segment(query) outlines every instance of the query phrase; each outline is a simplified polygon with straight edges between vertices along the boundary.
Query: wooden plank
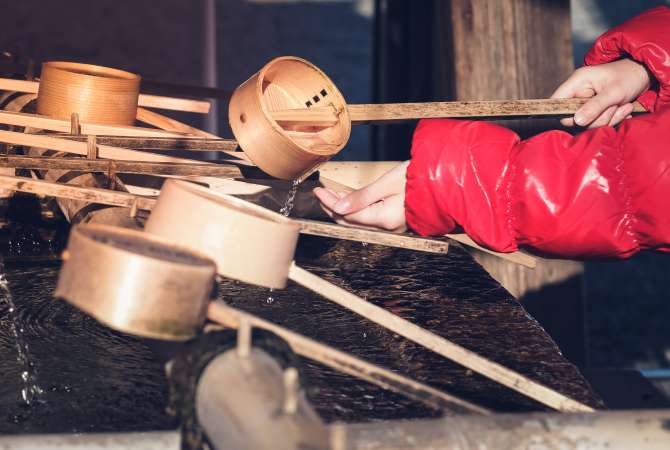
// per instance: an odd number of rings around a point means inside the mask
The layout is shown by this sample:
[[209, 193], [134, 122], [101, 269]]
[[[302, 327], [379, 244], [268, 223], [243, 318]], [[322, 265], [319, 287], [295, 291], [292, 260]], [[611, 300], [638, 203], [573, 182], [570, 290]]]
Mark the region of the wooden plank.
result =
[[[196, 151], [209, 152], [213, 151], [228, 152], [234, 152], [233, 155], [240, 157], [244, 154], [241, 151], [235, 152], [238, 147], [238, 143], [234, 140], [215, 138], [211, 139], [186, 136], [173, 138], [174, 137], [145, 137], [123, 136], [95, 135], [99, 144], [139, 150], [182, 151]], [[86, 135], [76, 136], [69, 134], [58, 134], [53, 136], [76, 141], [86, 141]]]
[[317, 292], [329, 300], [379, 325], [471, 370], [556, 410], [566, 412], [593, 412], [593, 408], [566, 396], [506, 367], [479, 355], [453, 342], [431, 332], [407, 320], [357, 296], [299, 267], [293, 263], [289, 271], [289, 278], [294, 281]]
[[0, 175], [0, 188], [5, 189], [22, 192], [31, 193], [39, 195], [66, 198], [94, 203], [138, 209], [149, 210], [153, 207], [156, 201], [155, 199], [145, 198], [128, 193], [104, 189], [75, 186], [38, 180], [22, 177]]
[[[172, 97], [140, 94], [138, 98], [138, 106], [170, 110], [199, 113], [205, 114], [209, 112], [211, 105], [209, 101]], [[37, 94], [39, 90], [39, 82], [34, 81], [18, 80], [4, 78], [0, 78], [0, 90]]]
[[219, 301], [209, 303], [208, 318], [217, 323], [229, 328], [238, 329], [243, 322], [253, 327], [270, 331], [285, 340], [296, 353], [342, 372], [396, 392], [440, 409], [455, 407], [479, 414], [490, 414], [491, 411], [423, 384], [325, 345], [280, 326], [226, 305]]
[[[584, 99], [526, 99], [524, 100], [504, 100], [482, 101], [405, 103], [369, 104], [352, 104], [347, 107], [352, 123], [356, 124], [394, 122], [432, 118], [506, 118], [534, 116], [539, 117], [563, 117], [572, 115], [588, 100]], [[307, 123], [318, 125], [334, 125], [338, 119], [332, 108], [324, 107], [274, 111], [272, 115], [277, 122], [284, 125]], [[642, 105], [636, 102], [634, 112], [647, 112]]]
[[171, 118], [143, 108], [137, 108], [137, 120], [169, 132], [183, 133], [204, 138], [215, 139], [219, 139], [219, 137]]
[[318, 221], [308, 220], [294, 220], [299, 224], [301, 233], [326, 237], [331, 237], [339, 239], [350, 240], [413, 250], [434, 253], [440, 253], [444, 254], [448, 253], [449, 245], [448, 241], [421, 237], [409, 234], [402, 234], [342, 225]]
[[210, 176], [230, 178], [240, 178], [241, 174], [238, 167], [231, 165], [206, 163], [198, 164], [112, 160], [108, 159], [92, 159], [53, 157], [7, 156], [0, 156], [0, 167], [10, 167], [19, 169], [58, 170], [69, 170], [85, 172], [124, 173], [181, 176]]
[[447, 234], [446, 237], [467, 246], [482, 252], [497, 256], [497, 257], [531, 269], [534, 269], [537, 265], [537, 259], [533, 256], [523, 252], [499, 253], [486, 248], [482, 247], [475, 242], [466, 234]]
[[[547, 97], [573, 72], [570, 9], [570, 0], [539, 2], [535, 0], [452, 0], [448, 2], [435, 1], [437, 22], [444, 25], [434, 29], [438, 40], [442, 46], [437, 53], [437, 64], [433, 71], [440, 85], [435, 93], [435, 98], [452, 98], [458, 100], [476, 100]], [[540, 259], [533, 270], [474, 251], [475, 257], [492, 276], [517, 296], [528, 309], [545, 309], [544, 314], [533, 312], [570, 360], [579, 365], [585, 364], [586, 358], [584, 341], [583, 292], [577, 263]], [[524, 137], [558, 127], [558, 121], [520, 121], [504, 123]], [[542, 316], [550, 317], [552, 322], [542, 321]], [[536, 304], [526, 304], [526, 299]]]
[[[64, 133], [70, 133], [72, 128], [72, 122], [69, 120], [62, 120], [35, 114], [12, 112], [0, 110], [0, 123], [13, 126], [28, 127]], [[98, 124], [80, 122], [80, 134], [133, 136], [136, 137], [171, 137], [173, 138], [185, 136], [181, 133], [176, 133], [155, 129], [139, 127]]]

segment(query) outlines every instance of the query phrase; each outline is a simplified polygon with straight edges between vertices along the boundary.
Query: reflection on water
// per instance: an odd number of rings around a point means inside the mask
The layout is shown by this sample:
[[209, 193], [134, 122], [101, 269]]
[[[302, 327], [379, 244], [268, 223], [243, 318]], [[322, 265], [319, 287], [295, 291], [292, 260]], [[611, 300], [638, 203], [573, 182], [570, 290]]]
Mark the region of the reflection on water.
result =
[[[0, 433], [116, 431], [164, 429], [176, 426], [166, 412], [168, 390], [162, 364], [147, 342], [111, 330], [59, 300], [51, 299], [58, 273], [58, 264], [7, 263], [7, 276], [34, 365], [40, 376], [44, 402], [26, 406], [20, 397], [22, 365], [17, 363], [10, 321], [6, 310], [0, 311]], [[301, 266], [389, 310], [473, 350], [543, 382], [586, 403], [597, 405], [597, 400], [575, 368], [563, 358], [544, 331], [466, 254], [456, 247], [446, 256], [310, 237], [301, 237], [296, 258]], [[286, 326], [321, 341], [493, 409], [504, 411], [538, 410], [542, 407], [363, 319], [294, 284], [272, 293], [273, 302], [258, 301], [267, 298], [267, 290], [224, 279], [220, 284], [219, 296], [230, 304]], [[303, 359], [308, 395], [325, 420], [353, 421], [434, 416], [438, 413], [414, 402]]]

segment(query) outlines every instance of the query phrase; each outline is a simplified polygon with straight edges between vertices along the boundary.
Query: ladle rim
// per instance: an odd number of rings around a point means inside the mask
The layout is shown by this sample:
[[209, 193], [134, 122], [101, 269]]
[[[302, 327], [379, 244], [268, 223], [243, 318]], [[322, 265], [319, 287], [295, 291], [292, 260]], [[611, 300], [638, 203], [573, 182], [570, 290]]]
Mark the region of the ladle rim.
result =
[[[346, 100], [334, 83], [320, 68], [303, 58], [287, 55], [274, 58], [262, 67], [257, 76], [255, 87], [257, 98], [260, 99], [260, 105], [263, 115], [275, 131], [279, 133], [304, 152], [318, 156], [331, 156], [337, 154], [344, 146], [348, 142], [351, 132], [351, 122], [346, 104]], [[273, 66], [282, 61], [292, 61], [301, 63], [318, 73], [329, 85], [330, 90], [338, 93], [343, 101], [343, 109], [339, 114], [338, 124], [344, 122], [346, 129], [346, 139], [343, 140], [332, 146], [327, 146], [328, 150], [324, 151], [317, 148], [302, 144], [293, 139], [278, 123], [273, 117], [263, 100], [263, 83], [267, 73]]]

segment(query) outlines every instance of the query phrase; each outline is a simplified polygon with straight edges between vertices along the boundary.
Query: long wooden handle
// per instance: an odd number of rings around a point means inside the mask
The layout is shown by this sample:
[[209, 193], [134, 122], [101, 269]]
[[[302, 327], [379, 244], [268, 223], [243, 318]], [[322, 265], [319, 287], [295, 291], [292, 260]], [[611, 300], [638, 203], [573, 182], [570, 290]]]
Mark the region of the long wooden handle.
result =
[[[573, 115], [588, 99], [574, 98], [576, 99], [538, 99], [516, 100], [483, 101], [443, 102], [409, 103], [367, 104], [348, 105], [347, 109], [353, 124], [393, 122], [422, 119], [427, 118], [494, 118], [540, 116], [552, 116], [557, 117]], [[284, 124], [294, 124], [307, 123], [326, 126], [336, 123], [338, 119], [336, 112], [332, 107], [325, 107], [296, 109], [277, 111], [272, 113], [274, 119], [278, 122]], [[636, 101], [634, 112], [646, 112], [643, 106]]]
[[473, 413], [484, 414], [490, 414], [489, 410], [438, 390], [335, 349], [308, 338], [285, 328], [226, 305], [220, 301], [210, 302], [208, 309], [208, 318], [213, 321], [229, 328], [238, 329], [241, 323], [245, 322], [251, 326], [269, 331], [284, 339], [296, 353], [342, 372], [409, 397], [439, 409], [451, 409], [455, 406]]
[[301, 268], [293, 263], [289, 271], [289, 278], [298, 283], [318, 293], [327, 299], [368, 319], [459, 364], [529, 397], [545, 405], [560, 411], [571, 412], [591, 412], [593, 409], [499, 364], [489, 360], [446, 339], [426, 330], [335, 285]]
[[84, 172], [121, 173], [158, 175], [167, 176], [202, 176], [232, 178], [242, 177], [239, 168], [233, 165], [205, 163], [199, 164], [193, 164], [166, 162], [127, 161], [114, 159], [87, 159], [81, 158], [10, 156], [0, 156], [0, 167], [7, 167], [21, 169], [48, 170], [71, 170]]

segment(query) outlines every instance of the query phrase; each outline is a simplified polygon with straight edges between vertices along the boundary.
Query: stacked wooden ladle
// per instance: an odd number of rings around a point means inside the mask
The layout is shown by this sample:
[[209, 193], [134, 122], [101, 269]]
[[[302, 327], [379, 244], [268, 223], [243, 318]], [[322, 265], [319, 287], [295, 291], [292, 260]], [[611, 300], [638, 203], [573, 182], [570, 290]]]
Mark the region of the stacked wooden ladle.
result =
[[[221, 276], [271, 288], [283, 288], [290, 279], [316, 292], [325, 298], [470, 369], [553, 408], [564, 411], [590, 411], [590, 408], [509, 369], [480, 356], [458, 345], [413, 324], [299, 267], [292, 261], [300, 227], [288, 218], [232, 197], [214, 193], [202, 187], [179, 180], [168, 180], [147, 223], [144, 234], [117, 229], [80, 226], [75, 228], [69, 243], [56, 294], [68, 300], [106, 323], [121, 330], [151, 337], [183, 339], [193, 335], [204, 321], [205, 311], [210, 319], [229, 326], [240, 326], [240, 314], [216, 302], [208, 305], [210, 299], [204, 293], [210, 288], [214, 271]], [[153, 260], [145, 265], [136, 263], [152, 253], [162, 259], [158, 262]], [[177, 264], [190, 265], [189, 271], [176, 268]], [[264, 324], [252, 318], [253, 324]], [[124, 270], [132, 265], [133, 271]]]

